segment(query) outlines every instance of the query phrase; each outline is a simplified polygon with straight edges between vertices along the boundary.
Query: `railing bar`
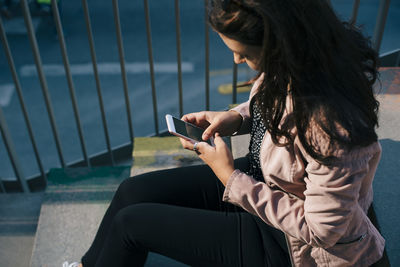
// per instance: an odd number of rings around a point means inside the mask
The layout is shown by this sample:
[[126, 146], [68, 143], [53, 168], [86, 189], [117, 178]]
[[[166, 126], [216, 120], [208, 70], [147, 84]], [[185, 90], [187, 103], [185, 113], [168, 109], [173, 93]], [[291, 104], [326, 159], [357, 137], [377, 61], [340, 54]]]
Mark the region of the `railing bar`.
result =
[[126, 108], [128, 124], [130, 137], [130, 141], [133, 145], [134, 135], [131, 115], [131, 111], [129, 98], [128, 85], [125, 64], [125, 57], [123, 43], [121, 28], [119, 9], [118, 4], [118, 0], [113, 0], [113, 4], [114, 18], [116, 29], [117, 39], [119, 54], [121, 72], [123, 84], [125, 100], [125, 104]]
[[176, 36], [177, 54], [177, 58], [178, 76], [178, 80], [179, 100], [179, 112], [181, 118], [183, 115], [183, 96], [182, 79], [182, 75], [181, 60], [182, 62], [181, 55], [181, 38], [180, 19], [180, 15], [179, 0], [175, 0], [175, 12], [176, 32]]
[[150, 19], [150, 15], [148, 3], [148, 0], [144, 0], [145, 17], [146, 23], [147, 40], [148, 44], [148, 52], [151, 81], [152, 95], [153, 105], [154, 119], [155, 125], [155, 129], [156, 135], [159, 135], [158, 120], [157, 102], [156, 95], [155, 81], [154, 72], [154, 66], [152, 49], [151, 28]]
[[5, 187], [1, 178], [0, 179], [0, 189], [2, 193], [6, 193]]
[[[2, 193], [6, 193], [6, 190], [3, 182], [1, 176], [0, 179], [0, 188]], [[0, 23], [2, 24], [1, 20], [1, 16], [0, 19]]]
[[8, 152], [10, 160], [16, 176], [21, 186], [24, 193], [29, 193], [30, 191], [26, 180], [23, 174], [21, 166], [19, 163], [17, 155], [14, 148], [10, 133], [9, 132], [6, 120], [5, 119], [2, 108], [0, 106], [0, 128], [6, 148]]
[[206, 110], [210, 110], [210, 86], [209, 67], [209, 32], [208, 17], [208, 13], [207, 8], [208, 2], [209, 1], [205, 0], [205, 84], [206, 104]]
[[333, 8], [331, 0], [326, 0], [326, 1], [331, 8]]
[[390, 4], [390, 0], [381, 0], [378, 12], [375, 28], [373, 37], [372, 41], [374, 49], [379, 53], [380, 48], [385, 26], [388, 13]]
[[352, 18], [351, 16], [350, 23], [352, 24], [356, 22], [358, 14], [358, 12], [360, 4], [360, 0], [354, 0], [352, 14]]
[[21, 4], [24, 18], [26, 26], [28, 32], [28, 36], [32, 47], [34, 58], [44, 98], [50, 122], [58, 153], [59, 157], [62, 167], [65, 167], [65, 161], [63, 156], [62, 149], [57, 128], [55, 121], [55, 118], [48, 89], [47, 81], [46, 80], [42, 66], [42, 63], [35, 34], [34, 35], [34, 31], [31, 17], [28, 5], [26, 0], [21, 0]]
[[20, 103], [24, 118], [28, 131], [28, 132], [34, 152], [39, 169], [45, 182], [46, 180], [46, 175], [40, 157], [32, 128], [26, 106], [22, 91], [22, 88], [19, 80], [14, 62], [8, 42], [1, 17], [0, 18], [0, 28], [1, 38], [10, 69]]
[[106, 142], [107, 149], [110, 156], [111, 163], [114, 167], [114, 159], [111, 147], [106, 118], [105, 113], [101, 88], [98, 70], [97, 65], [97, 60], [96, 56], [92, 30], [91, 25], [87, 0], [82, 0], [82, 3], [85, 16], [85, 20], [88, 34], [88, 39], [89, 43], [93, 69], [95, 78], [96, 86], [97, 93], [100, 107], [101, 115]]
[[233, 63], [233, 74], [232, 91], [232, 103], [235, 104], [237, 103], [237, 82], [238, 70], [238, 66], [234, 61]]
[[400, 66], [400, 52], [399, 50], [396, 61], [394, 66], [396, 67]]
[[90, 168], [90, 162], [88, 156], [82, 128], [81, 123], [77, 102], [76, 98], [75, 89], [71, 74], [69, 61], [67, 53], [67, 50], [60, 17], [57, 2], [57, 0], [51, 0], [53, 16], [55, 21], [57, 31], [59, 39], [60, 47], [61, 51], [68, 84], [70, 96], [74, 113], [76, 125], [77, 127], [82, 151], [85, 161]]

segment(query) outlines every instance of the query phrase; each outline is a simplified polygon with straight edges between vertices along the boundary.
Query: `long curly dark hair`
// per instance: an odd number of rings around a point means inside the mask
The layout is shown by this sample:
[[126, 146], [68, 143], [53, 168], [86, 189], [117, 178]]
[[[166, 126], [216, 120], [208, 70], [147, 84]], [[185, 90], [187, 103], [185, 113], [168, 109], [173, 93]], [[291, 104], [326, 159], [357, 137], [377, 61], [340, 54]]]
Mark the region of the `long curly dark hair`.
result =
[[315, 127], [323, 131], [331, 147], [339, 145], [347, 149], [359, 146], [366, 146], [377, 140], [375, 129], [378, 124], [378, 114], [379, 103], [374, 96], [373, 85], [378, 78], [377, 65], [377, 54], [371, 46], [370, 42], [353, 23], [341, 22], [326, 0], [210, 0], [208, 10], [210, 26], [216, 31], [243, 44], [262, 46], [260, 72], [265, 75], [255, 98], [262, 112], [263, 120], [275, 144], [281, 146], [286, 146], [295, 139], [291, 132], [291, 127], [283, 127], [282, 124], [288, 93], [291, 97], [293, 108], [291, 125], [296, 127], [298, 137], [308, 154], [320, 162], [326, 163], [335, 158], [335, 153], [330, 150], [323, 151], [315, 145], [316, 134]]

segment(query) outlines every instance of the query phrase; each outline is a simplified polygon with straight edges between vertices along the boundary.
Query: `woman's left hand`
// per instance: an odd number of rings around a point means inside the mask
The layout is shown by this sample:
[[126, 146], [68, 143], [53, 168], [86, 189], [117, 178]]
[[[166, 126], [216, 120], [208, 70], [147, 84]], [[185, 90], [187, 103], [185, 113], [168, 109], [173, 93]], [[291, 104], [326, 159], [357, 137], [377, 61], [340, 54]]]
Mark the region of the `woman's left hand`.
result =
[[[225, 186], [234, 170], [234, 163], [233, 156], [231, 152], [223, 140], [217, 132], [214, 138], [214, 142], [215, 146], [212, 146], [205, 142], [199, 142], [196, 147], [200, 158], [212, 169], [215, 174]], [[194, 144], [190, 142], [185, 140], [181, 140], [184, 147], [185, 148], [193, 150]]]

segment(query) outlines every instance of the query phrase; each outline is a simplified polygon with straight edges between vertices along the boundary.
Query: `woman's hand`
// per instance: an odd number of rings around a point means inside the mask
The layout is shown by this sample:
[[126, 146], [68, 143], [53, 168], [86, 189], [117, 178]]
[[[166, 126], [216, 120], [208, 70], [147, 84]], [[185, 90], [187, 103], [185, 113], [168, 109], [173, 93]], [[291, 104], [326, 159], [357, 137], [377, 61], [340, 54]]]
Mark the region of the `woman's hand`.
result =
[[193, 124], [205, 130], [202, 136], [203, 140], [207, 140], [211, 137], [217, 132], [221, 134], [221, 136], [230, 136], [240, 128], [242, 122], [242, 118], [240, 114], [236, 111], [230, 110], [231, 111], [214, 112], [210, 111], [206, 111], [188, 114], [183, 116], [182, 120]]
[[[205, 142], [201, 142], [197, 143], [196, 149], [199, 156], [213, 171], [215, 174], [225, 186], [234, 170], [234, 163], [233, 156], [231, 152], [221, 137], [219, 133], [215, 133], [214, 142], [215, 146], [211, 146]], [[181, 139], [184, 148], [193, 150], [193, 143], [182, 138]]]

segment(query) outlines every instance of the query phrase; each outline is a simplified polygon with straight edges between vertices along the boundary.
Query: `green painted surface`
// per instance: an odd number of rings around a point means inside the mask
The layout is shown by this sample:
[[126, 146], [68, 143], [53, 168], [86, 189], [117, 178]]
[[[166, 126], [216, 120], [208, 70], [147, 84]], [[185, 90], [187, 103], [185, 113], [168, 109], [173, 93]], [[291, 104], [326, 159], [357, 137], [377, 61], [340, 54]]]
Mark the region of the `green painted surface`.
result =
[[99, 167], [93, 167], [89, 168], [85, 167], [73, 168], [54, 168], [50, 170], [48, 177], [49, 186], [68, 185], [72, 185], [86, 181], [91, 178], [104, 179], [117, 179], [122, 177], [126, 177], [129, 172], [129, 166], [117, 166], [113, 167], [105, 166]]
[[157, 166], [182, 166], [195, 163], [199, 163], [201, 162], [196, 154], [191, 151], [183, 149], [178, 137], [172, 136], [167, 137], [141, 137], [135, 138], [134, 144], [133, 159], [133, 164], [132, 168], [139, 168]]
[[166, 137], [136, 137], [134, 141], [134, 148], [133, 155], [137, 152], [145, 150], [145, 151], [154, 150], [168, 150], [183, 149], [180, 142], [178, 137], [173, 136], [170, 136]]

